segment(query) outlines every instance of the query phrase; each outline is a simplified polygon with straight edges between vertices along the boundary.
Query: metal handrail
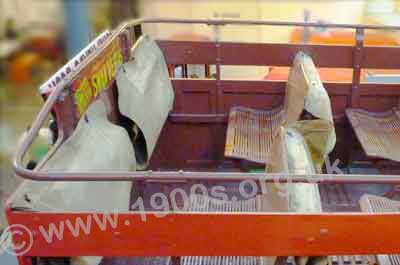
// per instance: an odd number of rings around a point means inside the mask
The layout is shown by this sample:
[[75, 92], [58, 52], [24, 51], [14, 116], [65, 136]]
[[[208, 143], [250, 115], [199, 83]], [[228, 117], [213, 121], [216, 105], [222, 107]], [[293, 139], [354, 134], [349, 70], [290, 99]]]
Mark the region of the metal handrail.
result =
[[[279, 21], [257, 20], [226, 19], [182, 19], [160, 18], [144, 18], [139, 20], [132, 20], [132, 22], [140, 21], [142, 25], [143, 24], [152, 24], [156, 23], [173, 24], [195, 24], [218, 25], [249, 25], [272, 26], [288, 26], [311, 27], [317, 27], [342, 28], [357, 29], [384, 30], [400, 30], [400, 26], [387, 26], [373, 25], [351, 24], [344, 24], [324, 23], [302, 22], [289, 22]], [[131, 21], [128, 21], [127, 24], [131, 23]]]

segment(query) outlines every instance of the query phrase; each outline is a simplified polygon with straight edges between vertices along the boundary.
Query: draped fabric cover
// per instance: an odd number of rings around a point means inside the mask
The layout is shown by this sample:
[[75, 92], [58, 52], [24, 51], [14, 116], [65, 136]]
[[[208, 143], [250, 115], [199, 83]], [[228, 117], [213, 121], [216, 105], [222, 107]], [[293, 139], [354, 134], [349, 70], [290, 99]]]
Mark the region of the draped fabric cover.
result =
[[147, 160], [144, 165], [138, 164], [138, 168], [145, 168], [154, 150], [156, 143], [169, 112], [172, 108], [174, 99], [174, 93], [171, 82], [169, 79], [168, 70], [162, 52], [155, 42], [145, 35], [139, 38], [133, 47], [131, 51], [132, 60], [124, 64], [117, 73], [118, 99], [119, 108], [121, 113], [133, 121], [143, 133], [145, 141]]

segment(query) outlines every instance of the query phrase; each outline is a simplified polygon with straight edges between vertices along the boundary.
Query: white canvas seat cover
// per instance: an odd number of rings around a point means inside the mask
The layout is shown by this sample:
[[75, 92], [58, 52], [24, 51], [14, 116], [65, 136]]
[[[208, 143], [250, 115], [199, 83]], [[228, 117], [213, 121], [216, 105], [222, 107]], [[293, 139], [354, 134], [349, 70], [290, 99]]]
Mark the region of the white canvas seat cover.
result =
[[[285, 128], [292, 127], [299, 131], [304, 137], [309, 149], [314, 164], [317, 172], [320, 172], [322, 166], [329, 153], [332, 151], [336, 143], [336, 137], [330, 99], [328, 94], [324, 87], [317, 70], [311, 57], [303, 52], [298, 52], [294, 60], [293, 67], [291, 68], [286, 88], [285, 107], [285, 112], [286, 116], [283, 125]], [[303, 108], [318, 119], [312, 120], [299, 121]]]
[[[173, 108], [174, 92], [171, 83], [169, 79], [167, 67], [162, 52], [154, 41], [145, 35], [139, 38], [133, 47], [131, 51], [132, 60], [124, 64], [119, 70], [116, 77], [118, 90], [118, 99], [119, 109], [121, 113], [131, 119], [139, 127], [143, 134], [146, 143], [147, 153], [147, 160], [149, 160], [154, 149], [162, 128], [168, 116], [169, 111]], [[143, 165], [137, 165], [143, 168]]]
[[[300, 51], [296, 56], [290, 72], [286, 89], [285, 114], [285, 119], [281, 127], [277, 132], [275, 139], [271, 148], [272, 154], [271, 163], [267, 165], [266, 172], [275, 173], [286, 173], [311, 175], [320, 172], [325, 159], [333, 149], [336, 142], [336, 138], [331, 108], [330, 99], [321, 81], [317, 70], [310, 56]], [[313, 212], [318, 212], [322, 210], [318, 186], [315, 184], [303, 183], [278, 185], [285, 190], [279, 192], [275, 184], [268, 184], [270, 201], [269, 209], [280, 211]], [[299, 120], [301, 114], [304, 108], [318, 119], [313, 120]], [[287, 195], [282, 197], [283, 191]]]
[[[267, 168], [267, 172], [272, 173], [299, 174], [306, 175], [312, 178], [312, 174], [316, 173], [315, 167], [307, 144], [301, 132], [294, 128], [288, 128], [280, 127], [276, 136], [271, 150], [273, 155], [271, 163]], [[266, 192], [260, 196], [263, 211], [286, 212], [313, 213], [322, 212], [322, 207], [319, 189], [317, 184], [307, 183], [281, 183], [278, 182], [266, 184]], [[328, 263], [327, 257], [319, 257], [312, 260], [312, 265], [324, 265]], [[296, 263], [300, 265], [306, 265], [310, 258], [305, 256], [303, 257], [296, 257]]]
[[[321, 171], [322, 166], [329, 153], [334, 149], [336, 138], [330, 101], [329, 97], [321, 81], [317, 70], [311, 58], [307, 54], [300, 52], [296, 55], [286, 88], [285, 119], [282, 125], [278, 130], [271, 149], [271, 163], [267, 165], [266, 172], [275, 173], [281, 173], [300, 174], [309, 176], [311, 181], [312, 175]], [[264, 211], [298, 212], [322, 212], [322, 205], [318, 185], [311, 183], [271, 183], [266, 185], [267, 191], [262, 197], [262, 207]], [[303, 108], [318, 119], [312, 120], [299, 120]], [[328, 264], [328, 257], [319, 257], [313, 260], [313, 264]], [[300, 265], [306, 265], [310, 259], [306, 257], [296, 257], [296, 263]]]
[[[272, 162], [267, 168], [267, 172], [272, 173], [285, 173], [309, 175], [310, 177], [316, 173], [307, 144], [300, 132], [293, 128], [287, 128], [281, 127], [278, 131], [272, 149], [274, 155]], [[272, 211], [295, 212], [318, 212], [322, 211], [322, 207], [320, 197], [318, 186], [316, 184], [304, 183], [282, 184], [284, 183], [272, 183], [267, 185], [267, 191], [263, 199], [264, 210]]]
[[286, 115], [285, 120], [287, 125], [291, 125], [293, 123], [298, 121], [303, 110], [303, 108], [319, 119], [328, 120], [332, 120], [332, 112], [328, 94], [324, 87], [319, 75], [318, 71], [311, 57], [307, 54], [303, 52], [298, 52], [295, 57], [291, 68], [290, 69], [288, 80], [286, 86], [286, 93], [284, 106]]
[[[115, 125], [108, 121], [105, 105], [101, 100], [96, 100], [89, 108], [86, 113], [86, 118], [82, 117], [73, 133], [43, 166], [40, 171], [76, 172], [93, 171], [135, 171], [135, 154], [127, 132], [121, 127]], [[35, 211], [60, 212], [83, 211], [91, 211], [111, 213], [115, 211], [128, 211], [130, 198], [131, 182], [41, 182], [26, 180], [18, 190], [18, 196], [12, 206]], [[74, 257], [70, 263], [74, 265], [98, 265], [103, 257]]]
[[[95, 171], [135, 171], [135, 157], [132, 145], [126, 130], [107, 121], [105, 105], [99, 99], [89, 107], [86, 114], [87, 120], [82, 117], [73, 133], [56, 151], [43, 166], [40, 171], [74, 172]], [[131, 186], [131, 182], [40, 182], [27, 180], [23, 183], [18, 192], [19, 197], [14, 202], [13, 206], [27, 208], [32, 210], [45, 211], [101, 211], [128, 210]], [[112, 196], [101, 196], [101, 194], [112, 194]], [[25, 198], [29, 198], [29, 203]]]

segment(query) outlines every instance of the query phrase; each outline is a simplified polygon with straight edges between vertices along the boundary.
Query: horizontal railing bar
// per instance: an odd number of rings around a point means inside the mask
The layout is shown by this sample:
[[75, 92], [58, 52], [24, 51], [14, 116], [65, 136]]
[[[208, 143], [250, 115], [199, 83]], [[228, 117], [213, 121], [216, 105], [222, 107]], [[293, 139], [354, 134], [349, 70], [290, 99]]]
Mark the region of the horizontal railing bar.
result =
[[370, 175], [324, 174], [304, 175], [282, 174], [252, 173], [224, 172], [197, 172], [175, 171], [152, 171], [122, 172], [118, 171], [114, 172], [73, 172], [41, 171], [32, 173], [32, 171], [22, 168], [14, 168], [18, 175], [30, 179], [40, 181], [115, 181], [138, 180], [168, 180], [220, 180], [235, 181], [250, 180], [272, 182], [302, 182], [307, 183], [311, 182], [316, 183], [373, 183], [385, 184], [384, 183], [400, 184], [400, 175]]
[[195, 24], [218, 25], [245, 25], [284, 26], [292, 26], [311, 27], [315, 27], [344, 28], [348, 28], [355, 29], [359, 28], [363, 29], [386, 30], [400, 30], [400, 26], [395, 26], [387, 25], [389, 26], [373, 25], [351, 24], [338, 24], [328, 23], [296, 22], [271, 21], [263, 20], [253, 20], [231, 19], [192, 19], [152, 18], [143, 18], [140, 22], [144, 24], [156, 23], [189, 24]]

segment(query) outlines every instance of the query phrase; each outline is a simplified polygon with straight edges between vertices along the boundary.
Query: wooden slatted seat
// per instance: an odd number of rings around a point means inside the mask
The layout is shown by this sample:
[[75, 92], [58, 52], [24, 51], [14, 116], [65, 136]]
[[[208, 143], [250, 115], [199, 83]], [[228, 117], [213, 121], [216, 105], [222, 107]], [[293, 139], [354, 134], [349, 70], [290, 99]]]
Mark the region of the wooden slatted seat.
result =
[[[360, 204], [362, 211], [367, 212], [377, 213], [392, 212], [400, 212], [400, 201], [391, 200], [384, 197], [372, 195], [367, 195], [362, 196], [360, 200]], [[377, 255], [377, 260], [379, 265], [400, 265], [400, 255]]]
[[272, 143], [274, 133], [281, 123], [283, 118], [283, 108], [279, 108], [271, 111], [262, 111], [249, 108], [239, 107], [234, 107], [230, 109], [225, 150], [225, 156], [239, 158], [261, 163], [265, 163], [266, 161], [270, 161], [270, 150]]
[[359, 109], [347, 109], [346, 114], [365, 153], [368, 157], [388, 159], [396, 161], [400, 161], [400, 121], [399, 110], [395, 109], [381, 113], [373, 113]]
[[[290, 125], [298, 121], [304, 109], [308, 111], [313, 115], [323, 119], [329, 118], [331, 115], [330, 103], [328, 95], [325, 90], [319, 77], [318, 72], [310, 56], [300, 51], [294, 59], [293, 65], [290, 70], [288, 80], [286, 84], [284, 105], [269, 111], [258, 110], [236, 106], [231, 108], [229, 115], [226, 138], [225, 152], [225, 156], [234, 158], [243, 159], [260, 163], [268, 163], [270, 160], [270, 150], [277, 128], [283, 125]], [[321, 117], [317, 116], [322, 113]]]

